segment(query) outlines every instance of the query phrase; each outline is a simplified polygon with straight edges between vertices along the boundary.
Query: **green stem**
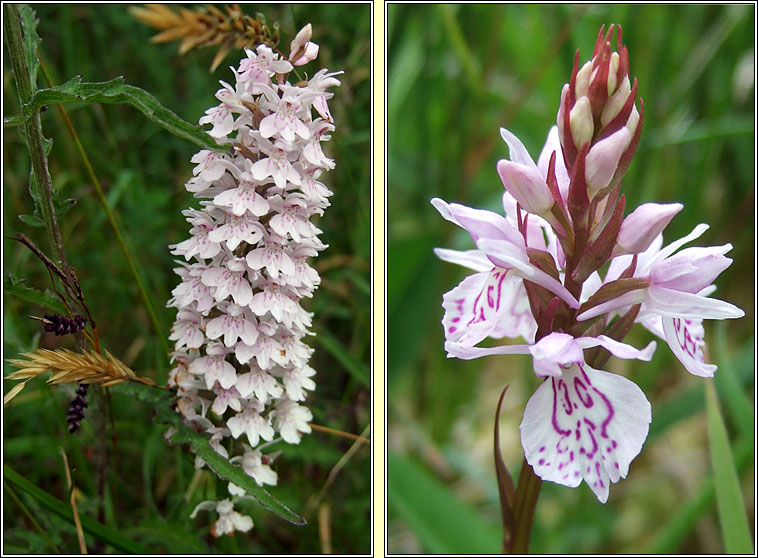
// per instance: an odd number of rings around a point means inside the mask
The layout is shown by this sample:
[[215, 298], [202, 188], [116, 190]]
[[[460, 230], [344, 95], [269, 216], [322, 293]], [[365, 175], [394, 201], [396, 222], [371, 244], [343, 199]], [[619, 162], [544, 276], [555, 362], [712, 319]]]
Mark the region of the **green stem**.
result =
[[524, 458], [514, 500], [513, 510], [515, 518], [515, 527], [511, 546], [505, 550], [510, 554], [527, 554], [532, 524], [542, 481], [534, 472], [532, 468]]
[[[39, 112], [35, 111], [23, 125], [32, 163], [32, 170], [36, 183], [37, 190], [41, 193], [39, 206], [42, 212], [50, 244], [66, 274], [69, 275], [68, 267], [53, 202], [51, 181], [44, 152]], [[22, 108], [26, 113], [25, 105], [31, 100], [33, 92], [31, 79], [25, 57], [18, 6], [14, 4], [4, 4], [4, 19], [6, 39], [18, 93]]]
[[21, 510], [37, 531], [43, 536], [50, 546], [55, 554], [61, 554], [60, 550], [59, 550], [49, 537], [46, 530], [42, 528], [30, 511], [15, 493], [15, 492], [4, 480], [3, 485], [6, 492]]
[[[68, 129], [83, 162], [87, 173], [95, 189], [96, 194], [104, 210], [109, 223], [115, 235], [118, 244], [126, 260], [132, 275], [137, 285], [141, 299], [150, 319], [155, 334], [158, 338], [163, 354], [168, 354], [170, 350], [167, 343], [165, 334], [155, 311], [148, 292], [125, 241], [95, 173], [82, 143], [64, 107], [59, 103], [57, 107]], [[54, 85], [50, 75], [44, 63], [40, 57], [40, 66], [48, 84], [51, 89]]]

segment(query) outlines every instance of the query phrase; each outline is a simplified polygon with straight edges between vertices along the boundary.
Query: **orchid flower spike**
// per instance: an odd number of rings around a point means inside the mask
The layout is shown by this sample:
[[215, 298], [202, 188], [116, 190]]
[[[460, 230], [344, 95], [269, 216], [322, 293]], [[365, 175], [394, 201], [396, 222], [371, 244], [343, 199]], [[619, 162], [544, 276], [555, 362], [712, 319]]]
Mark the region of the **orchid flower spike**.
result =
[[[463, 251], [435, 248], [435, 253], [444, 261], [459, 264], [473, 272], [442, 297], [445, 350], [449, 358], [469, 359], [514, 354], [531, 354], [535, 374], [544, 381], [527, 402], [519, 433], [527, 462], [540, 478], [575, 488], [584, 480], [602, 503], [608, 501], [609, 486], [629, 474], [631, 462], [641, 452], [651, 421], [651, 405], [638, 386], [626, 378], [600, 369], [610, 357], [649, 361], [657, 347], [654, 341], [641, 350], [622, 342], [634, 323], [639, 323], [665, 341], [687, 371], [698, 376], [713, 376], [717, 366], [706, 362], [703, 320], [741, 318], [745, 312], [728, 302], [711, 298], [715, 280], [733, 261], [725, 256], [732, 245], [679, 249], [704, 233], [708, 226], [700, 224], [691, 234], [664, 247], [661, 235], [673, 217], [685, 208], [679, 203], [644, 203], [625, 216], [626, 200], [619, 183], [631, 163], [641, 133], [642, 105], [636, 110], [637, 80], [630, 84], [628, 52], [621, 39], [621, 28], [612, 25], [606, 34], [601, 28], [592, 59], [580, 68], [578, 51], [570, 81], [563, 89], [557, 118], [536, 165], [520, 140], [510, 130], [499, 130], [509, 149], [509, 158], [497, 162], [496, 170], [504, 186], [503, 213], [469, 207], [435, 198], [431, 202], [443, 218], [468, 231], [473, 248]], [[616, 48], [611, 46], [616, 31]], [[520, 341], [503, 343], [504, 338]]]
[[[199, 123], [213, 126], [208, 132], [225, 148], [219, 152], [203, 150], [191, 158], [196, 167], [186, 188], [201, 200], [201, 208], [184, 211], [191, 228], [189, 238], [171, 247], [180, 266], [175, 270], [181, 279], [168, 305], [178, 310], [170, 338], [176, 343], [169, 385], [177, 388], [177, 409], [185, 423], [210, 436], [211, 447], [224, 458], [242, 462], [242, 470], [259, 484], [277, 484], [277, 473], [270, 467], [271, 459], [261, 451], [264, 443], [280, 441], [296, 445], [311, 428], [312, 413], [303, 402], [315, 387], [313, 370], [307, 363], [314, 350], [302, 341], [311, 333], [312, 315], [299, 304], [304, 297], [311, 297], [321, 280], [309, 263], [309, 259], [328, 247], [319, 240], [320, 231], [310, 219], [322, 214], [332, 193], [321, 181], [323, 174], [335, 166], [321, 149], [335, 127], [326, 103], [339, 81], [325, 70], [317, 72], [318, 79], [292, 85], [285, 76], [305, 58], [315, 58], [309, 24], [292, 41], [293, 58], [286, 61], [264, 44], [250, 51], [235, 70], [235, 86], [223, 83], [216, 96], [220, 104], [208, 110]], [[233, 500], [201, 503], [195, 511], [214, 508], [220, 516], [214, 527], [215, 535], [250, 530], [253, 521], [233, 511]], [[196, 467], [206, 464], [198, 457]]]

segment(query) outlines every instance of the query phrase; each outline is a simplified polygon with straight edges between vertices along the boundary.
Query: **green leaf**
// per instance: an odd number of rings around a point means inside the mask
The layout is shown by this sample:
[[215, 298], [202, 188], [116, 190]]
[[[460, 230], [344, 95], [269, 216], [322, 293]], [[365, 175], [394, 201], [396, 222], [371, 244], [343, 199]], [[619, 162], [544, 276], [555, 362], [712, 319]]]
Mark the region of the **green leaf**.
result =
[[36, 215], [31, 214], [23, 214], [18, 216], [20, 220], [29, 226], [34, 227], [44, 227], [44, 220], [40, 217]]
[[324, 330], [319, 330], [316, 334], [316, 339], [322, 347], [339, 361], [352, 376], [363, 385], [369, 387], [370, 385], [370, 372], [367, 365], [359, 360], [335, 337]]
[[[40, 502], [42, 506], [74, 525], [74, 521], [71, 506], [59, 500], [31, 483], [6, 464], [4, 468], [4, 479], [27, 493]], [[141, 555], [150, 554], [151, 550], [125, 537], [119, 531], [101, 524], [80, 512], [80, 520], [84, 531], [92, 535], [99, 540], [121, 551]]]
[[8, 128], [12, 128], [21, 126], [26, 122], [27, 118], [24, 116], [16, 116], [12, 117], [8, 117], [4, 118], [3, 123], [3, 127], [7, 129]]
[[715, 480], [717, 504], [723, 539], [725, 552], [731, 554], [749, 554], [753, 552], [753, 547], [736, 469], [726, 430], [713, 381], [709, 380], [706, 383], [706, 405], [711, 454]]
[[296, 525], [306, 525], [305, 519], [288, 508], [268, 493], [264, 488], [260, 486], [240, 468], [232, 464], [213, 450], [209, 444], [208, 437], [196, 432], [185, 425], [180, 416], [172, 407], [175, 399], [175, 394], [169, 391], [134, 383], [118, 386], [118, 391], [130, 395], [136, 399], [151, 406], [155, 413], [154, 422], [168, 424], [174, 428], [175, 433], [170, 436], [169, 441], [178, 444], [190, 444], [193, 449], [220, 478], [231, 482], [244, 489], [263, 506], [282, 518]]
[[513, 538], [515, 525], [515, 519], [512, 508], [515, 496], [515, 491], [513, 479], [503, 459], [500, 447], [500, 436], [499, 431], [501, 410], [503, 401], [509, 387], [507, 384], [501, 393], [498, 403], [496, 413], [494, 431], [494, 456], [496, 475], [497, 479], [502, 522], [503, 526], [503, 549], [510, 548], [510, 542]]
[[[45, 213], [42, 204], [45, 203], [41, 196], [33, 169], [31, 170], [29, 181], [29, 192], [34, 204], [34, 213], [30, 215], [19, 215], [19, 218], [28, 225], [34, 227], [41, 227], [45, 225], [44, 217]], [[51, 189], [51, 193], [55, 214], [59, 218], [75, 205], [76, 200], [72, 199], [61, 200], [56, 190]], [[43, 139], [43, 145], [46, 157], [49, 153], [49, 149], [52, 144], [52, 140]]]
[[130, 533], [137, 535], [143, 540], [155, 545], [167, 554], [179, 555], [208, 554], [208, 549], [199, 540], [196, 533], [189, 532], [182, 522], [168, 522], [152, 520], [145, 520], [135, 527], [130, 529]]
[[487, 554], [499, 552], [501, 543], [500, 527], [490, 522], [478, 512], [463, 501], [452, 491], [428, 473], [417, 463], [390, 451], [388, 458], [388, 503], [416, 534], [428, 552], [436, 554]]
[[32, 90], [36, 90], [36, 81], [39, 64], [39, 60], [37, 56], [37, 49], [41, 40], [37, 33], [37, 28], [38, 20], [35, 12], [28, 4], [20, 4], [18, 8], [21, 18], [21, 22], [23, 33], [23, 40], [25, 56], [29, 74]]
[[122, 76], [107, 82], [90, 83], [82, 81], [81, 76], [76, 76], [64, 84], [51, 88], [38, 90], [33, 96], [30, 102], [24, 106], [24, 111], [27, 116], [32, 114], [42, 106], [55, 104], [75, 102], [96, 102], [110, 104], [125, 104], [140, 110], [147, 118], [180, 138], [190, 141], [205, 149], [222, 152], [227, 149], [220, 145], [199, 126], [190, 124], [165, 107], [151, 94], [139, 88], [126, 84]]
[[54, 311], [65, 316], [68, 312], [62, 302], [56, 296], [49, 292], [43, 292], [28, 286], [24, 284], [26, 279], [18, 279], [7, 273], [4, 278], [4, 291], [21, 299]]

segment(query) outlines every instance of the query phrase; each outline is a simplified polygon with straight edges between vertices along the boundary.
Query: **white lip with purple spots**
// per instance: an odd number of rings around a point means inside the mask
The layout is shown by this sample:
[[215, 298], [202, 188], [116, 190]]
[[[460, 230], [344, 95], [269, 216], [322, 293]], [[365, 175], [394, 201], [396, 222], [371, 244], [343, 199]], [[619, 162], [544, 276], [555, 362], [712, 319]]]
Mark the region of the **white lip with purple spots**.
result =
[[646, 438], [651, 420], [651, 408], [641, 389], [628, 379], [580, 364], [576, 364], [565, 370], [561, 377], [549, 377], [537, 390], [527, 404], [520, 428], [522, 443], [527, 461], [541, 478], [575, 488], [584, 480], [602, 503], [607, 501], [610, 483], [626, 477], [630, 463], [639, 453]]

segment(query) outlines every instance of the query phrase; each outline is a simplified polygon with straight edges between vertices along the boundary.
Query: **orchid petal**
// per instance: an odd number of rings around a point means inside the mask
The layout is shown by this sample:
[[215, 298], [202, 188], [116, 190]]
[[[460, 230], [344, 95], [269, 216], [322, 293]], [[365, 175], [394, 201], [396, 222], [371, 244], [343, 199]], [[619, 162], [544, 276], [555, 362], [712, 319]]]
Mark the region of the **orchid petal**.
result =
[[687, 248], [664, 260], [655, 262], [650, 268], [649, 277], [654, 284], [684, 292], [695, 293], [710, 285], [722, 271], [726, 269], [732, 263], [731, 259], [723, 256], [733, 247], [730, 243], [722, 246], [712, 247], [699, 247]]
[[604, 335], [600, 335], [596, 338], [588, 337], [582, 337], [576, 339], [577, 344], [583, 349], [597, 346], [601, 346], [608, 350], [616, 357], [626, 359], [636, 359], [646, 361], [650, 361], [656, 349], [656, 342], [652, 341], [643, 349], [637, 349], [630, 345], [615, 340]]
[[572, 308], [579, 308], [579, 303], [574, 297], [559, 281], [530, 263], [525, 253], [521, 253], [512, 246], [503, 241], [484, 239], [477, 241], [477, 247], [488, 255], [490, 259], [506, 267], [514, 267], [526, 279], [547, 289], [561, 298]]
[[530, 345], [506, 345], [490, 348], [469, 347], [456, 342], [446, 341], [445, 348], [448, 358], [458, 358], [464, 360], [470, 360], [486, 356], [510, 354], [529, 354]]
[[663, 331], [670, 348], [674, 354], [691, 374], [703, 377], [712, 377], [717, 369], [715, 365], [705, 363], [702, 348], [705, 344], [704, 337], [704, 329], [702, 325], [702, 320], [691, 320], [678, 318], [662, 317], [662, 323]]
[[584, 321], [617, 309], [638, 304], [646, 300], [645, 295], [647, 289], [635, 289], [591, 308], [579, 314], [576, 319], [579, 321]]
[[534, 169], [537, 170], [537, 165], [536, 165], [521, 141], [511, 132], [504, 128], [500, 128], [500, 132], [502, 139], [508, 144], [510, 160], [515, 163], [521, 164]]
[[548, 376], [559, 377], [563, 375], [564, 367], [568, 367], [573, 364], [584, 364], [584, 353], [573, 337], [561, 332], [553, 332], [539, 340], [536, 344], [530, 346], [530, 353], [532, 354], [535, 373], [539, 378]]
[[610, 482], [616, 482], [627, 475], [631, 461], [638, 455], [647, 436], [651, 417], [651, 408], [641, 389], [628, 379], [583, 365], [574, 365], [563, 373], [562, 378], [549, 378], [537, 390], [527, 404], [520, 428], [522, 444], [527, 462], [533, 467], [536, 474], [543, 479], [572, 487], [578, 486], [583, 479], [603, 504], [607, 501]]
[[525, 244], [523, 238], [516, 228], [502, 216], [490, 211], [471, 208], [460, 204], [450, 204], [438, 198], [434, 198], [431, 203], [445, 219], [467, 230], [475, 242], [480, 238], [488, 238], [505, 240], [525, 250]]
[[472, 275], [463, 280], [457, 287], [443, 296], [443, 307], [445, 311], [443, 323], [446, 339], [464, 346], [473, 346], [489, 336], [527, 336], [533, 332], [533, 321], [529, 309], [520, 304], [524, 293], [519, 291], [520, 281], [506, 269], [494, 268], [488, 273], [480, 273]]
[[658, 314], [665, 317], [695, 319], [724, 319], [739, 318], [744, 316], [744, 311], [730, 303], [721, 300], [705, 297], [698, 294], [687, 293], [652, 285], [647, 291], [647, 295], [642, 311], [646, 314]]
[[434, 248], [434, 252], [441, 260], [460, 265], [478, 272], [489, 271], [492, 267], [492, 262], [488, 259], [484, 253], [479, 250], [472, 250], [462, 251], [439, 248]]
[[665, 259], [675, 252], [682, 246], [698, 238], [708, 230], [710, 226], [701, 223], [696, 226], [693, 231], [684, 237], [673, 242], [662, 249], [654, 253], [653, 257], [643, 266], [637, 266], [641, 274], [646, 274], [652, 264]]
[[560, 139], [557, 125], [553, 126], [550, 130], [545, 144], [537, 162], [537, 166], [542, 177], [546, 179], [550, 159], [553, 153], [556, 153], [555, 170], [556, 178], [559, 190], [563, 199], [567, 200], [568, 188], [570, 180], [563, 156], [562, 148], [560, 144]]

